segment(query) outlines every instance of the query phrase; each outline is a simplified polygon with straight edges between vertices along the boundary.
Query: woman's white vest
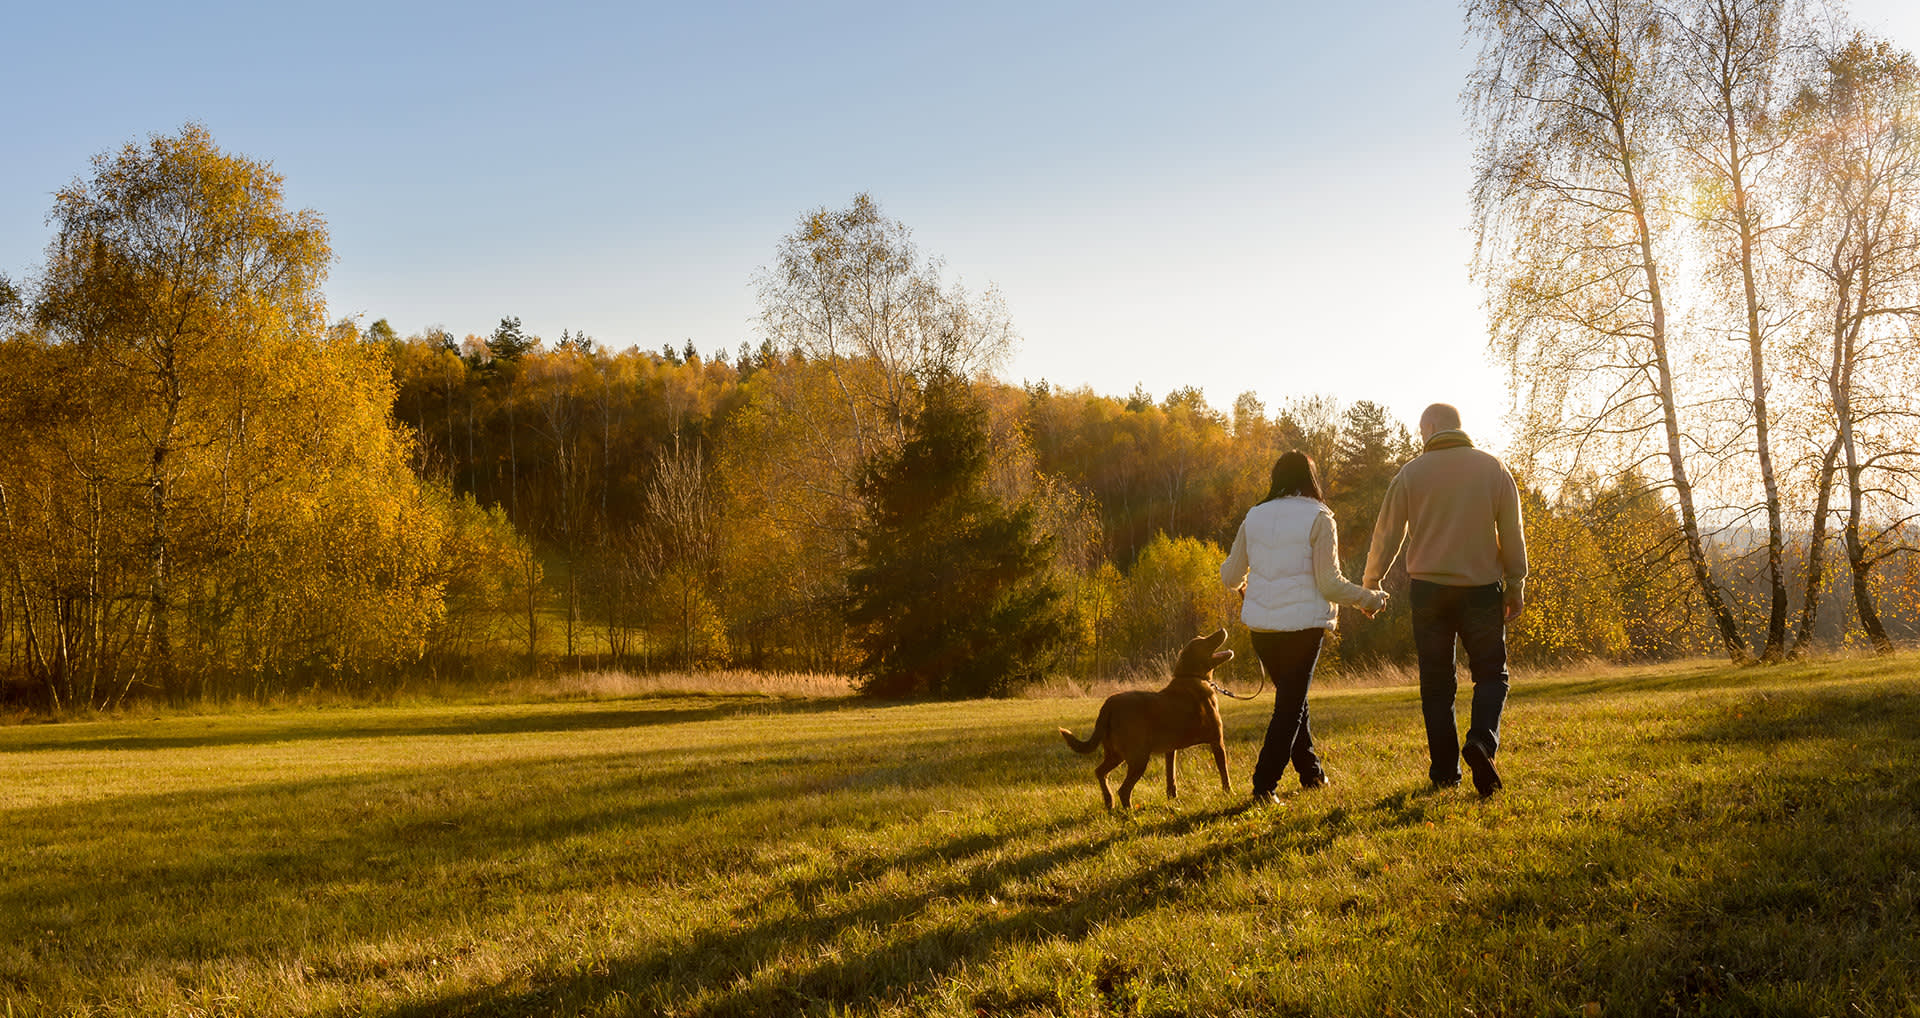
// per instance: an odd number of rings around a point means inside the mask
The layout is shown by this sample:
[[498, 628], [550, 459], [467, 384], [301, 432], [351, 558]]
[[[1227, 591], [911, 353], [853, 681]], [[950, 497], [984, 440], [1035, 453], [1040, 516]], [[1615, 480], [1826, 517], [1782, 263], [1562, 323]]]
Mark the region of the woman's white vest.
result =
[[1319, 593], [1314, 574], [1311, 534], [1316, 517], [1330, 512], [1324, 504], [1308, 497], [1294, 496], [1264, 502], [1250, 509], [1244, 521], [1249, 568], [1242, 618], [1248, 628], [1271, 631], [1293, 631], [1314, 628], [1335, 628], [1337, 617], [1336, 607]]

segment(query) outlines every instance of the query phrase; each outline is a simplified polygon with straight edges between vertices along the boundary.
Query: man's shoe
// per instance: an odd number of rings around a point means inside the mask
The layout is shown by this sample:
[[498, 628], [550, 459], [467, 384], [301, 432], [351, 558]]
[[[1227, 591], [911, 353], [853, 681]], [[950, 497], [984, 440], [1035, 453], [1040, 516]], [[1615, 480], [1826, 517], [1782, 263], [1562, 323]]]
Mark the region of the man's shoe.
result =
[[1460, 783], [1460, 779], [1454, 777], [1454, 779], [1443, 781], [1430, 779], [1430, 783], [1429, 790], [1433, 792], [1442, 792], [1457, 788]]
[[1249, 802], [1249, 809], [1278, 804], [1281, 800], [1276, 791], [1267, 790], [1254, 792]]
[[1469, 742], [1463, 747], [1462, 757], [1470, 768], [1475, 788], [1483, 799], [1504, 787], [1491, 758], [1485, 750], [1477, 744]]
[[1331, 776], [1324, 772], [1314, 777], [1301, 777], [1301, 788], [1310, 790], [1324, 788], [1331, 783]]

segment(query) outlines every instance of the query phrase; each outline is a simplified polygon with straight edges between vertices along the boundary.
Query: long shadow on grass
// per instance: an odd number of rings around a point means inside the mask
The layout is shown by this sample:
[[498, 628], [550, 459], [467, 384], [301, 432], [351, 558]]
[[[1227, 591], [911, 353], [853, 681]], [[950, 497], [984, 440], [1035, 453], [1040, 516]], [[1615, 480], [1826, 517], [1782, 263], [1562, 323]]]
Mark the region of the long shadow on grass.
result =
[[590, 710], [577, 703], [563, 703], [491, 714], [488, 707], [451, 717], [437, 712], [423, 716], [383, 716], [376, 720], [343, 722], [335, 715], [289, 715], [284, 726], [268, 721], [208, 722], [216, 727], [207, 731], [160, 734], [116, 734], [91, 737], [51, 726], [46, 737], [0, 739], [0, 753], [27, 753], [49, 751], [108, 751], [222, 747], [312, 741], [431, 736], [471, 736], [600, 731], [772, 715], [803, 715], [880, 707], [886, 704], [846, 697], [826, 698], [772, 698], [745, 695], [700, 698], [699, 705], [679, 704]]
[[[525, 990], [487, 989], [399, 1010], [400, 1015], [508, 1015], [589, 1010], [619, 998], [629, 1008], [711, 1016], [801, 1013], [872, 1000], [894, 1000], [931, 989], [958, 967], [988, 963], [1005, 948], [1063, 938], [1076, 941], [1107, 925], [1200, 895], [1221, 868], [1263, 867], [1281, 858], [1323, 852], [1351, 833], [1418, 823], [1426, 813], [1418, 794], [1396, 793], [1360, 810], [1335, 809], [1323, 816], [1280, 817], [1228, 807], [1156, 819], [1076, 814], [988, 835], [974, 833], [901, 855], [864, 860], [832, 874], [784, 882], [738, 912], [726, 926], [708, 926], [661, 950], [589, 971], [537, 974]], [[1097, 858], [1147, 834], [1205, 841], [1173, 856], [1143, 860], [1108, 879], [1066, 894], [1046, 878]], [[863, 952], [847, 949], [844, 940], [896, 928], [914, 923], [915, 931]], [[907, 877], [911, 894], [860, 893], [861, 885], [890, 875]], [[797, 970], [790, 966], [796, 954], [826, 959]], [[1036, 841], [1042, 844], [1015, 852], [1012, 846]], [[945, 868], [939, 875], [919, 872], [932, 865]], [[1355, 821], [1376, 813], [1369, 827]]]
[[[1634, 693], [1669, 692], [1743, 686], [1772, 680], [1765, 672], [1736, 669], [1721, 664], [1688, 668], [1670, 673], [1634, 676], [1612, 676], [1574, 681], [1525, 682], [1524, 675], [1515, 681], [1515, 690], [1529, 700], [1552, 701]], [[1469, 678], [1462, 668], [1461, 685], [1463, 691], [1468, 688]]]
[[1801, 739], [1826, 738], [1857, 740], [1864, 737], [1902, 739], [1920, 748], [1920, 692], [1877, 689], [1870, 693], [1822, 691], [1762, 694], [1728, 707], [1710, 722], [1691, 728], [1680, 737], [1692, 742], [1778, 745]]
[[[878, 760], [826, 759], [801, 768], [792, 752], [716, 767], [710, 758], [667, 751], [617, 752], [494, 763], [419, 767], [382, 773], [282, 782], [218, 791], [134, 795], [9, 811], [12, 852], [34, 869], [0, 870], [0, 942], [29, 942], [50, 926], [82, 931], [97, 940], [93, 959], [75, 957], [55, 964], [112, 964], [115, 959], [190, 958], [205, 954], [273, 957], [321, 929], [332, 942], [361, 943], [402, 929], [423, 942], [445, 927], [515, 908], [520, 895], [632, 883], [693, 881], [755, 865], [760, 840], [711, 837], [711, 822], [798, 835], [821, 823], [807, 803], [815, 795], [871, 816], [895, 808], [903, 796], [964, 795], [983, 772], [1045, 776], [1025, 738], [983, 748], [976, 732], [960, 729], [944, 740], [869, 737]], [[220, 943], [202, 943], [194, 931], [157, 925], [137, 944], [124, 930], [156, 919], [144, 910], [129, 912], [126, 894], [102, 894], [100, 858], [111, 859], [110, 884], [142, 899], [173, 902], [196, 915], [198, 928], [233, 931]], [[935, 850], [966, 855], [993, 850], [999, 842], [974, 838]], [[909, 743], [930, 753], [918, 768], [903, 767], [895, 750]], [[254, 900], [264, 894], [285, 902], [280, 911], [262, 917]], [[792, 892], [817, 899], [826, 889], [794, 885]], [[183, 845], [180, 831], [201, 832]]]
[[[1920, 956], [1920, 922], [1912, 905], [1911, 876], [1920, 861], [1911, 803], [1920, 797], [1920, 778], [1911, 773], [1872, 796], [1838, 792], [1830, 778], [1804, 774], [1775, 777], [1761, 796], [1735, 787], [1681, 789], [1648, 820], [1622, 820], [1619, 830], [1562, 846], [1553, 865], [1531, 872], [1496, 871], [1447, 927], [1447, 942], [1407, 946], [1443, 958], [1463, 947], [1500, 950], [1498, 986], [1528, 989], [1552, 999], [1597, 999], [1609, 1013], [1714, 1015], [1906, 1013], [1914, 1004], [1910, 960]], [[1538, 1002], [1518, 998], [1486, 1002], [1494, 1012], [1531, 1010]], [[1512, 949], [1516, 945], [1559, 944], [1558, 951]]]
[[[112, 802], [112, 823], [101, 823], [86, 804], [11, 811], [7, 819], [21, 835], [23, 857], [50, 859], [29, 879], [0, 880], [0, 931], [17, 922], [31, 929], [39, 916], [65, 916], [59, 924], [82, 928], [113, 921], [126, 904], [100, 893], [98, 872], [59, 863], [105, 850], [121, 855], [112, 881], [156, 900], [187, 902], [204, 914], [243, 910], [247, 893], [262, 884], [297, 888], [302, 903], [341, 902], [341, 896], [366, 903], [373, 926], [422, 921], [502, 896], [494, 893], [538, 876], [517, 864], [542, 848], [616, 828], [644, 831], [805, 791], [804, 776], [714, 785], [711, 769], [698, 761], [574, 784], [583, 768], [624, 761], [624, 753], [596, 757], [496, 765], [429, 768], [401, 776], [325, 778], [228, 791], [171, 793], [120, 798]], [[695, 843], [668, 872], [742, 862], [738, 846]], [[522, 787], [569, 789], [535, 803], [466, 790], [499, 787], [500, 772], [510, 767]], [[149, 844], [172, 844], [177, 831], [201, 831], [185, 858], [142, 848]], [[595, 876], [562, 869], [557, 874], [587, 882]], [[270, 944], [276, 931], [260, 930]]]
[[[139, 794], [8, 812], [22, 866], [0, 880], [0, 941], [30, 942], [49, 929], [72, 931], [73, 948], [47, 941], [44, 962], [80, 984], [151, 964], [225, 957], [244, 965], [299, 955], [348, 967], [331, 976], [364, 986], [412, 969], [439, 940], [470, 928], [497, 929], [500, 916], [554, 892], [679, 882], [705, 887], [714, 874], [751, 870], [766, 840], [713, 835], [716, 829], [779, 831], [780, 839], [835, 844], [838, 829], [976, 796], [984, 786], [1080, 784], [1084, 769], [1048, 732], [1014, 731], [990, 721], [942, 727], [937, 737], [880, 724], [856, 725], [845, 742], [742, 740], [757, 755], [725, 762], [655, 750], [424, 767], [197, 793]], [[526, 993], [499, 987], [419, 1008], [415, 1013], [539, 1013], [555, 998], [606, 1000], [623, 991], [703, 1014], [792, 1011], [800, 1000], [856, 1000], [929, 988], [957, 965], [988, 960], [1007, 945], [1035, 939], [1084, 936], [1094, 926], [1183, 898], [1220, 865], [1253, 865], [1284, 852], [1316, 852], [1351, 829], [1348, 815], [1244, 823], [1220, 810], [1120, 822], [1095, 813], [954, 836], [903, 852], [883, 845], [828, 873], [778, 882], [735, 912], [736, 927], [693, 929], [672, 946], [580, 976], [576, 967], [537, 975]], [[1100, 886], [1062, 891], [1049, 878], [1143, 833], [1206, 837], [1211, 843], [1163, 862], [1134, 866]], [[793, 945], [836, 946], [865, 930], [887, 930], [907, 921], [921, 924], [912, 935], [795, 970], [774, 964]], [[418, 943], [420, 959], [396, 955], [363, 972], [357, 955], [330, 945]], [[860, 884], [901, 877], [912, 892], [886, 897]], [[1406, 803], [1378, 807], [1395, 823]], [[637, 867], [622, 856], [626, 850], [648, 856]]]
[[[1877, 686], [1846, 692], [1770, 693], [1727, 701], [1677, 735], [1685, 744], [1767, 749], [1763, 766], [1696, 772], [1675, 762], [1634, 776], [1640, 787], [1547, 851], [1514, 852], [1521, 865], [1489, 858], [1477, 891], [1446, 931], [1447, 943], [1409, 945], [1442, 957], [1459, 945], [1560, 944], [1559, 952], [1505, 951], [1497, 985], [1542, 990], [1548, 999], [1598, 999], [1609, 1013], [1745, 1014], [1906, 1014], [1918, 1001], [1911, 983], [1912, 958], [1920, 957], [1920, 910], [1915, 910], [1913, 874], [1920, 869], [1920, 694]], [[1537, 1009], [1537, 999], [1488, 1000], [1493, 1011]]]

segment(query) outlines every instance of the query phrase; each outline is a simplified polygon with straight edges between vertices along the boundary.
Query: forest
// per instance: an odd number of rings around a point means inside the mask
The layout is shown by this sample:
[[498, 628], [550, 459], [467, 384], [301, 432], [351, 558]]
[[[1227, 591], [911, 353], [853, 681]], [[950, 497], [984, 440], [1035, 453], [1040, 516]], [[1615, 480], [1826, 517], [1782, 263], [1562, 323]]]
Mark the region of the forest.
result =
[[[1001, 696], [1038, 681], [1143, 676], [1194, 633], [1237, 617], [1217, 566], [1279, 453], [1302, 448], [1320, 464], [1347, 573], [1357, 578], [1381, 494], [1419, 444], [1383, 406], [1360, 397], [1236, 395], [1223, 410], [1160, 364], [1127, 396], [1001, 377], [1020, 334], [999, 292], [959, 287], [870, 194], [801, 214], [753, 280], [761, 321], [734, 349], [612, 347], [585, 333], [533, 336], [510, 311], [484, 335], [329, 316], [323, 293], [332, 253], [320, 213], [288, 209], [271, 163], [222, 150], [204, 126], [109, 151], [55, 197], [44, 265], [0, 290], [0, 674], [8, 700], [55, 712], [332, 689], [358, 695], [537, 671], [742, 669], [849, 674], [876, 696]], [[1527, 610], [1509, 635], [1517, 661], [1644, 660], [1706, 654], [1762, 663], [1835, 646], [1887, 650], [1920, 632], [1920, 535], [1911, 491], [1920, 427], [1910, 396], [1920, 377], [1920, 78], [1911, 55], [1831, 21], [1793, 20], [1771, 5], [1718, 2], [1619, 4], [1601, 21], [1552, 5], [1481, 0], [1467, 14], [1483, 52], [1466, 96], [1480, 151], [1471, 201], [1493, 352], [1512, 373], [1514, 442], [1500, 453], [1521, 481], [1532, 567]], [[1340, 668], [1412, 658], [1403, 598], [1379, 620], [1344, 619], [1330, 658]]]

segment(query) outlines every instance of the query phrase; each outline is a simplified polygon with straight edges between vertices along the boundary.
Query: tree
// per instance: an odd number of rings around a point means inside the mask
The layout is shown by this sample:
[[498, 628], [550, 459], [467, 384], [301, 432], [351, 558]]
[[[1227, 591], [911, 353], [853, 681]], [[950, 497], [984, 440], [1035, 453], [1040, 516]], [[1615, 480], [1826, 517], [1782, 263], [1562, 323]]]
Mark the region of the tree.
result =
[[1680, 79], [1688, 86], [1678, 107], [1678, 133], [1699, 182], [1694, 214], [1701, 221], [1710, 274], [1730, 293], [1736, 324], [1731, 331], [1743, 339], [1748, 355], [1746, 424], [1751, 428], [1766, 526], [1767, 622], [1761, 659], [1774, 661], [1785, 654], [1788, 599], [1783, 560], [1785, 536], [1780, 480], [1774, 463], [1773, 416], [1767, 399], [1772, 382], [1771, 355], [1777, 333], [1794, 324], [1786, 297], [1784, 265], [1777, 268], [1773, 235], [1785, 229], [1776, 218], [1785, 212], [1773, 191], [1788, 184], [1783, 153], [1791, 136], [1780, 128], [1783, 99], [1791, 93], [1788, 28], [1789, 5], [1781, 0], [1689, 0], [1679, 16]]
[[58, 230], [30, 295], [23, 329], [0, 343], [0, 421], [9, 439], [0, 462], [0, 559], [14, 631], [25, 628], [29, 676], [42, 682], [53, 708], [112, 706], [147, 688], [173, 698], [288, 690], [297, 681], [362, 689], [421, 659], [447, 624], [451, 591], [482, 585], [495, 538], [441, 488], [415, 477], [414, 437], [394, 420], [393, 345], [364, 341], [355, 327], [327, 329], [319, 287], [328, 256], [323, 225], [313, 213], [283, 211], [279, 179], [265, 164], [221, 152], [201, 127], [99, 157], [92, 176], [60, 191], [52, 218]]
[[988, 440], [985, 409], [963, 379], [943, 371], [929, 380], [900, 451], [876, 458], [860, 487], [870, 521], [860, 529], [856, 565], [851, 575], [848, 619], [864, 652], [859, 668], [864, 693], [896, 697], [919, 693], [948, 697], [1004, 694], [1040, 676], [1069, 635], [1064, 596], [1049, 571], [1050, 546], [1035, 536], [1035, 510], [1029, 505], [1008, 506], [991, 496], [986, 483], [993, 453]]
[[[1900, 549], [1896, 538], [1912, 519], [1912, 499], [1891, 496], [1875, 534], [1873, 493], [1905, 482], [1919, 453], [1913, 438], [1917, 417], [1911, 406], [1915, 324], [1920, 322], [1920, 109], [1920, 76], [1910, 55], [1863, 36], [1853, 36], [1827, 53], [1823, 75], [1799, 93], [1793, 114], [1807, 141], [1801, 146], [1803, 184], [1811, 202], [1800, 259], [1815, 281], [1809, 297], [1822, 341], [1810, 349], [1808, 373], [1818, 381], [1834, 435], [1821, 465], [1809, 562], [1808, 599], [1816, 598], [1829, 495], [1838, 469], [1847, 494], [1841, 538], [1851, 573], [1854, 608], [1862, 629], [1881, 652], [1893, 649], [1873, 597], [1872, 573], [1877, 560]], [[1803, 618], [1801, 633], [1811, 631], [1811, 616]]]
[[709, 597], [718, 538], [711, 484], [703, 453], [697, 445], [681, 448], [661, 448], [645, 495], [654, 581], [664, 594], [676, 631], [683, 669], [691, 669], [702, 647], [717, 649], [719, 628]]
[[719, 452], [744, 535], [759, 551], [735, 548], [744, 571], [731, 583], [749, 628], [760, 634], [779, 627], [808, 646], [809, 666], [838, 666], [837, 648], [843, 646], [847, 573], [867, 502], [858, 494], [867, 466], [898, 453], [921, 398], [921, 380], [944, 372], [970, 380], [1001, 363], [1015, 338], [1003, 304], [992, 288], [977, 295], [943, 282], [940, 262], [920, 256], [905, 225], [887, 218], [870, 196], [861, 193], [845, 210], [814, 209], [779, 244], [774, 265], [757, 276], [763, 341], [756, 356], [742, 358], [745, 404], [729, 423], [730, 441]]
[[535, 347], [536, 341], [525, 334], [518, 316], [508, 316], [502, 318], [488, 339], [485, 347], [493, 360], [511, 362], [519, 360]]
[[[862, 464], [902, 444], [918, 397], [917, 380], [945, 371], [967, 379], [1000, 365], [1012, 347], [1013, 331], [998, 293], [991, 288], [977, 296], [943, 284], [938, 260], [922, 260], [905, 224], [887, 218], [871, 196], [861, 192], [846, 210], [815, 209], [780, 243], [774, 268], [762, 270], [757, 280], [763, 328], [768, 339], [832, 370], [854, 447]], [[844, 371], [857, 361], [862, 371]]]
[[1476, 273], [1493, 291], [1492, 339], [1515, 380], [1531, 459], [1542, 451], [1559, 453], [1569, 474], [1597, 455], [1634, 465], [1662, 457], [1697, 585], [1730, 659], [1746, 660], [1747, 646], [1713, 569], [1696, 505], [1668, 286], [1676, 241], [1664, 193], [1676, 170], [1662, 159], [1666, 146], [1664, 111], [1674, 86], [1668, 15], [1655, 0], [1599, 0], [1574, 7], [1551, 0], [1470, 0], [1467, 17], [1483, 48], [1467, 89], [1480, 138], [1473, 197], [1478, 243]]
[[1527, 581], [1527, 611], [1510, 627], [1509, 642], [1514, 656], [1530, 661], [1564, 662], [1594, 657], [1619, 658], [1628, 648], [1627, 625], [1623, 610], [1627, 604], [1594, 531], [1587, 526], [1577, 505], [1551, 505], [1536, 491], [1527, 486], [1521, 494], [1531, 568]]
[[[1238, 617], [1238, 597], [1220, 583], [1220, 569], [1227, 553], [1211, 542], [1189, 537], [1173, 537], [1161, 532], [1148, 542], [1126, 573], [1118, 619], [1119, 653], [1137, 668], [1158, 667], [1167, 662], [1193, 637], [1230, 624]], [[1243, 664], [1252, 662], [1245, 645], [1238, 648]]]
[[590, 360], [568, 336], [559, 349], [538, 358], [528, 373], [538, 417], [535, 427], [549, 453], [544, 481], [539, 488], [542, 523], [550, 538], [558, 543], [565, 564], [566, 654], [570, 659], [576, 657], [576, 629], [580, 621], [579, 567], [587, 512], [590, 446], [585, 440], [585, 402], [578, 391], [589, 384], [593, 373]]
[[198, 549], [181, 545], [181, 456], [222, 440], [222, 430], [248, 410], [243, 396], [258, 389], [267, 354], [286, 339], [318, 333], [324, 326], [321, 286], [331, 254], [322, 222], [311, 209], [292, 213], [281, 208], [282, 180], [263, 163], [221, 152], [205, 128], [191, 123], [177, 136], [153, 136], [145, 148], [133, 145], [94, 160], [94, 175], [58, 191], [52, 217], [57, 229], [35, 311], [39, 325], [113, 371], [129, 399], [123, 408], [144, 447], [144, 468], [137, 482], [146, 493], [147, 618], [142, 658], [152, 679], [177, 698], [184, 693], [174, 667], [174, 626], [178, 613], [176, 577]]
[[[1421, 451], [1403, 424], [1394, 421], [1385, 406], [1362, 399], [1351, 405], [1341, 417], [1330, 461], [1321, 466], [1324, 491], [1336, 518], [1336, 541], [1345, 575], [1357, 581], [1364, 569], [1374, 523], [1398, 468]], [[1339, 643], [1328, 647], [1341, 659], [1351, 661], [1403, 658], [1411, 653], [1409, 600], [1405, 595], [1405, 557], [1396, 560], [1393, 572], [1385, 581], [1396, 593], [1386, 613], [1369, 621], [1356, 610], [1342, 605]]]
[[725, 550], [728, 596], [748, 646], [763, 648], [778, 642], [796, 649], [801, 667], [838, 669], [846, 664], [837, 651], [845, 644], [846, 577], [851, 566], [856, 527], [864, 511], [857, 496], [859, 468], [850, 422], [831, 371], [818, 362], [775, 354], [742, 385], [743, 403], [728, 416], [717, 454], [719, 473], [727, 477], [725, 516], [738, 525]]
[[1676, 510], [1662, 498], [1658, 485], [1637, 473], [1627, 470], [1604, 484], [1585, 477], [1562, 497], [1563, 503], [1589, 530], [1606, 560], [1610, 591], [1626, 638], [1624, 657], [1645, 660], [1708, 652], [1712, 648], [1711, 626], [1691, 571]]
[[1383, 503], [1387, 489], [1408, 454], [1410, 440], [1404, 426], [1394, 424], [1385, 406], [1361, 399], [1345, 412], [1332, 461], [1319, 466], [1330, 504], [1340, 522], [1338, 544], [1347, 561], [1341, 564], [1347, 575], [1358, 577], [1363, 569], [1374, 519]]

